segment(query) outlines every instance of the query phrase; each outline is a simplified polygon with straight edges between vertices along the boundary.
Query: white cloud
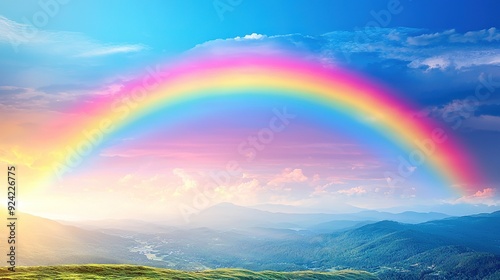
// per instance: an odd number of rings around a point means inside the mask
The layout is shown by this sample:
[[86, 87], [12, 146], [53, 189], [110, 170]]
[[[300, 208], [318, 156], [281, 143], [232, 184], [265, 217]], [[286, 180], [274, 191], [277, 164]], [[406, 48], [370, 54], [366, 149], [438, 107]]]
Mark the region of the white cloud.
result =
[[330, 194], [330, 191], [328, 191], [328, 187], [329, 188], [335, 184], [332, 182], [325, 184], [316, 186], [311, 194], [311, 196], [320, 196]]
[[348, 196], [364, 194], [368, 191], [362, 187], [358, 186], [359, 187], [355, 187], [348, 189], [346, 189], [338, 190], [337, 193], [342, 194], [348, 195]]
[[492, 28], [475, 31], [469, 31], [462, 35], [462, 34], [457, 33], [451, 34], [448, 39], [452, 42], [469, 43], [474, 43], [480, 41], [488, 41], [486, 42], [500, 41], [500, 32], [497, 31], [495, 27], [490, 27]]
[[172, 169], [172, 173], [177, 176], [182, 180], [182, 185], [177, 188], [175, 192], [176, 193], [180, 194], [190, 190], [196, 188], [198, 184], [198, 182], [193, 178], [183, 169], [179, 168]]
[[461, 197], [453, 202], [453, 204], [461, 203], [476, 204], [482, 204], [491, 206], [492, 205], [497, 205], [499, 204], [497, 200], [495, 200], [495, 196], [496, 190], [492, 188], [485, 188], [485, 189], [477, 191], [477, 192], [471, 195]]
[[421, 60], [415, 60], [408, 64], [409, 67], [414, 68], [419, 68], [423, 66], [427, 68], [427, 70], [434, 69], [445, 69], [450, 66], [450, 61], [446, 58], [442, 56], [435, 56], [437, 57], [432, 57]]
[[128, 174], [119, 179], [119, 183], [124, 184], [128, 183], [132, 178], [132, 175], [130, 174]]
[[458, 118], [462, 119], [466, 119], [471, 117], [477, 108], [485, 103], [484, 101], [479, 101], [468, 99], [455, 99], [450, 102], [444, 105], [440, 106], [436, 106], [428, 107], [418, 113], [419, 117], [431, 116], [445, 121], [446, 122], [454, 122], [458, 121]]
[[457, 70], [483, 65], [500, 65], [500, 50], [471, 51], [455, 51], [421, 59], [419, 58], [412, 61], [407, 65], [411, 68], [419, 68], [423, 67], [427, 71], [434, 69], [446, 70], [451, 67]]
[[489, 42], [500, 41], [500, 32], [497, 31], [495, 27], [490, 27], [492, 28], [475, 31], [469, 31], [463, 34], [459, 33], [454, 29], [447, 30], [442, 32], [438, 32], [429, 34], [423, 34], [415, 36], [409, 36], [406, 41], [408, 45], [421, 46], [425, 46], [441, 42], [458, 43], [477, 43], [482, 41]]
[[214, 190], [218, 201], [231, 201], [243, 205], [257, 203], [256, 197], [257, 193], [261, 190], [260, 183], [257, 179], [252, 179], [250, 180], [244, 180], [236, 183], [230, 186], [219, 186]]
[[31, 33], [27, 33], [27, 29], [28, 25], [18, 23], [0, 15], [0, 42], [12, 44], [14, 46], [17, 44], [24, 43], [28, 42], [30, 39], [34, 41], [41, 38], [36, 36], [32, 36]]
[[286, 183], [299, 182], [303, 182], [307, 180], [308, 178], [303, 174], [302, 169], [291, 169], [287, 168], [281, 173], [283, 174], [278, 175], [270, 181], [269, 181], [268, 185], [274, 186], [278, 186], [283, 184]]
[[[382, 58], [396, 59], [404, 61], [409, 61], [408, 67], [413, 68], [424, 68], [425, 72], [433, 69], [446, 70], [453, 69], [457, 70], [485, 65], [500, 65], [500, 51], [497, 44], [500, 40], [500, 33], [493, 27], [487, 30], [471, 31], [462, 34], [453, 29], [429, 34], [426, 33], [412, 36], [422, 32], [418, 30], [404, 29], [388, 30], [384, 32], [389, 40], [397, 34], [397, 38], [407, 38], [401, 43], [383, 42], [379, 48], [372, 49], [371, 52], [379, 52]], [[370, 51], [366, 47], [363, 51]]]
[[244, 37], [240, 37], [238, 36], [234, 38], [235, 41], [248, 40], [259, 40], [265, 38], [266, 38], [266, 36], [261, 34], [253, 33], [249, 35], [245, 35]]
[[74, 57], [83, 57], [104, 56], [116, 54], [121, 54], [137, 52], [147, 49], [143, 44], [104, 44], [94, 40], [80, 33], [72, 32], [42, 30], [30, 25], [16, 22], [0, 15], [0, 43], [9, 44], [16, 52], [21, 48], [35, 52], [39, 52], [62, 55], [66, 55]]
[[[500, 131], [500, 116], [479, 114], [483, 106], [494, 105], [499, 105], [500, 101], [498, 100], [487, 98], [480, 100], [477, 95], [471, 95], [463, 99], [455, 99], [441, 106], [428, 106], [415, 115], [420, 118], [425, 117], [429, 117], [443, 121], [454, 129], [463, 128], [475, 130]], [[483, 74], [480, 79], [488, 84], [487, 87], [490, 87], [490, 93], [494, 92], [496, 86], [496, 81], [492, 80], [491, 76], [487, 80]], [[485, 88], [484, 92], [487, 92]]]
[[495, 131], [500, 131], [500, 117], [498, 116], [486, 115], [480, 115], [482, 116], [477, 116], [471, 117], [465, 120], [464, 123], [464, 127], [480, 130]]
[[431, 34], [424, 34], [416, 36], [409, 36], [406, 41], [407, 44], [417, 46], [423, 46], [428, 45], [439, 40], [446, 36], [448, 36], [452, 34], [456, 34], [455, 30], [453, 28], [452, 30], [448, 30], [440, 33], [440, 32], [435, 33]]
[[440, 32], [428, 33], [423, 29], [401, 28], [383, 28], [366, 30], [346, 31], [335, 31], [316, 36], [312, 36], [297, 34], [288, 34], [268, 36], [255, 33], [241, 37], [213, 40], [199, 45], [194, 49], [216, 53], [225, 54], [232, 51], [244, 49], [245, 47], [256, 52], [272, 52], [278, 49], [285, 50], [302, 51], [306, 54], [314, 54], [319, 61], [324, 61], [326, 65], [345, 63], [363, 64], [387, 61], [398, 61], [411, 69], [420, 69], [427, 71], [435, 69], [440, 71], [457, 70], [465, 70], [472, 67], [483, 66], [500, 65], [500, 34], [495, 27], [481, 30], [460, 33], [453, 29]]
[[238, 36], [233, 38], [219, 39], [212, 40], [204, 42], [195, 46], [193, 50], [215, 51], [220, 48], [230, 47], [244, 47], [244, 44], [250, 44], [255, 47], [256, 45], [261, 47], [269, 42], [269, 40], [263, 40], [266, 39], [270, 39], [274, 38], [262, 34], [252, 33], [242, 37]]
[[82, 53], [76, 56], [85, 57], [103, 56], [123, 53], [129, 53], [138, 52], [144, 50], [145, 46], [137, 44], [135, 45], [125, 45], [107, 46], [97, 47], [87, 52]]

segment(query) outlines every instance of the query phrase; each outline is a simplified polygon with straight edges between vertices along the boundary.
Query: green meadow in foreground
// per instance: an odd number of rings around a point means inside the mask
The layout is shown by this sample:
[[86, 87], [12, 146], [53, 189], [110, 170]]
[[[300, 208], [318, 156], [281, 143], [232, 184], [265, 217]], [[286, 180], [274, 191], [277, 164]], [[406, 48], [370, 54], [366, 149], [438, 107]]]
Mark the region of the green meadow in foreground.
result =
[[375, 276], [367, 272], [359, 271], [347, 270], [335, 272], [314, 272], [310, 271], [298, 272], [279, 272], [269, 271], [255, 272], [247, 270], [237, 269], [222, 269], [194, 272], [155, 268], [142, 266], [124, 265], [66, 265], [62, 266], [44, 266], [22, 267], [16, 268], [16, 272], [11, 272], [4, 268], [0, 268], [0, 280], [5, 279], [194, 279], [296, 279], [332, 279], [336, 280], [363, 279], [379, 279]]

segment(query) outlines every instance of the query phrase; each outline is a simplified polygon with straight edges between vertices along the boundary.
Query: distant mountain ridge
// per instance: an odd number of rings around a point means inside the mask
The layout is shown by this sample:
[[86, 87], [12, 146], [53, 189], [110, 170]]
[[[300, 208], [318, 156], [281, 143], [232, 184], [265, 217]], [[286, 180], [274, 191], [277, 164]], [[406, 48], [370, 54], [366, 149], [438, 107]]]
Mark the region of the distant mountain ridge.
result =
[[[83, 229], [79, 227], [69, 225], [65, 225], [58, 222], [24, 213], [17, 212], [17, 229], [16, 254], [19, 255], [17, 265], [49, 265], [91, 263], [126, 263], [131, 261], [148, 263], [148, 259], [142, 255], [130, 252], [127, 248], [136, 244], [132, 240], [113, 235], [106, 234], [99, 231]], [[3, 236], [7, 236], [6, 227], [1, 227], [0, 232]], [[0, 217], [4, 219], [6, 211], [3, 211]]]
[[[405, 212], [396, 214], [387, 212], [369, 211], [365, 210], [360, 212], [347, 214], [304, 213], [290, 213], [270, 212], [236, 205], [228, 203], [220, 203], [204, 210], [198, 214], [191, 217], [189, 225], [193, 227], [205, 227], [223, 229], [259, 227], [267, 227], [287, 229], [315, 229], [324, 232], [328, 231], [328, 224], [330, 223], [333, 229], [338, 230], [377, 221], [390, 220], [407, 223], [418, 223], [451, 217], [444, 214], [432, 212], [431, 213]], [[335, 225], [335, 221], [342, 221], [346, 226]]]
[[[219, 217], [220, 221], [228, 223], [228, 228], [212, 225], [208, 227], [191, 225], [181, 228], [135, 221], [134, 226], [123, 220], [110, 220], [106, 222], [90, 222], [84, 229], [21, 213], [19, 232], [25, 233], [18, 251], [22, 265], [35, 265], [85, 263], [127, 263], [186, 270], [201, 270], [230, 267], [257, 270], [287, 271], [314, 270], [324, 271], [348, 269], [364, 270], [375, 274], [382, 279], [500, 279], [500, 212], [460, 217], [451, 217], [414, 224], [386, 220], [374, 222], [362, 220], [368, 217], [381, 218], [386, 216], [413, 219], [421, 214], [410, 213], [395, 214], [366, 211], [356, 216], [360, 221], [331, 221], [332, 215], [318, 214], [291, 214], [273, 213], [225, 204], [204, 213], [209, 215], [226, 214]], [[243, 227], [230, 227], [238, 213], [242, 215]], [[290, 229], [286, 226], [311, 225], [305, 229]], [[344, 223], [347, 228], [335, 228], [338, 222]], [[422, 217], [429, 217], [437, 214], [431, 213]], [[329, 221], [317, 224], [322, 219]]]

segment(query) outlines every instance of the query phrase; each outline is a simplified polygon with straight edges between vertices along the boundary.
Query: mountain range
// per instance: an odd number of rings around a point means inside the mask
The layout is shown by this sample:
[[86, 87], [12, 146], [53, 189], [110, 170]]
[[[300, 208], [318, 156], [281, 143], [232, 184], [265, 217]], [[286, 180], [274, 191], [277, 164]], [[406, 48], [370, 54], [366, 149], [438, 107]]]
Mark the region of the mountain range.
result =
[[220, 204], [208, 209], [193, 217], [190, 223], [181, 227], [167, 224], [126, 220], [84, 221], [80, 222], [59, 222], [27, 214], [18, 215], [19, 265], [49, 265], [94, 263], [107, 264], [132, 264], [184, 270], [200, 270], [226, 268], [238, 268], [259, 271], [263, 270], [284, 271], [333, 271], [351, 269], [368, 271], [383, 279], [500, 279], [500, 212], [489, 213], [459, 217], [451, 217], [438, 213], [405, 212], [397, 214], [373, 211], [363, 211], [351, 214], [336, 214], [312, 213], [300, 214], [271, 212], [227, 204]]

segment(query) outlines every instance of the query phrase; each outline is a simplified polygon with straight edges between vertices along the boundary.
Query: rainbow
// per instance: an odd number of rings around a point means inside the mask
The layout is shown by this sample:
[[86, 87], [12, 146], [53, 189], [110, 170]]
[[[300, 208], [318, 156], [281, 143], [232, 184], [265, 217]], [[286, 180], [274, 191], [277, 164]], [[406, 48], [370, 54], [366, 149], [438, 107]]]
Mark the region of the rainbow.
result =
[[457, 190], [464, 192], [474, 191], [480, 179], [479, 173], [475, 167], [472, 159], [459, 144], [442, 130], [439, 125], [427, 118], [415, 119], [413, 106], [396, 97], [392, 91], [367, 79], [342, 69], [326, 67], [316, 62], [308, 61], [287, 54], [253, 55], [231, 55], [223, 57], [198, 57], [171, 64], [160, 73], [150, 73], [126, 85], [119, 94], [95, 97], [91, 101], [70, 109], [75, 117], [68, 128], [67, 122], [54, 123], [51, 129], [58, 128], [61, 132], [55, 146], [69, 148], [57, 154], [63, 167], [59, 164], [55, 169], [61, 175], [70, 163], [65, 164], [65, 160], [75, 156], [76, 152], [80, 158], [90, 153], [87, 140], [81, 132], [85, 130], [91, 135], [97, 129], [104, 139], [97, 139], [94, 144], [98, 145], [115, 132], [124, 129], [134, 121], [164, 108], [203, 98], [210, 98], [216, 96], [231, 96], [251, 92], [295, 98], [323, 104], [352, 118], [359, 119], [363, 116], [370, 116], [371, 120], [367, 125], [410, 154], [414, 151], [423, 151], [422, 145], [428, 148], [431, 144], [432, 150], [426, 154], [426, 164]]

